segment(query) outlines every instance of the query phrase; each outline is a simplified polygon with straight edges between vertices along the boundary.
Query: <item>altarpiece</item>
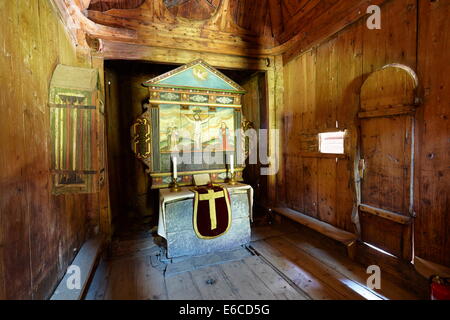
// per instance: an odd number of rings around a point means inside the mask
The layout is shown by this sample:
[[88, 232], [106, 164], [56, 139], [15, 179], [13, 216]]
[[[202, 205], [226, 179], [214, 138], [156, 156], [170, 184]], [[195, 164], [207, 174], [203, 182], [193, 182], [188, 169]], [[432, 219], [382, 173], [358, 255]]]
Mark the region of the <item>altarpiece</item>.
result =
[[245, 154], [245, 141], [241, 131], [245, 123], [241, 111], [241, 100], [245, 90], [236, 83], [202, 60], [197, 60], [143, 83], [149, 89], [149, 103], [145, 105], [146, 110], [133, 124], [131, 133], [133, 150], [138, 158], [144, 162], [148, 168], [152, 183], [152, 189], [167, 188], [172, 178], [172, 160], [175, 155], [178, 159], [178, 184], [184, 186], [193, 184], [193, 175], [201, 173], [209, 173], [213, 182], [223, 182], [227, 177], [227, 169], [230, 162], [230, 156], [234, 159], [236, 180], [242, 180], [242, 173], [244, 166], [239, 159], [244, 159], [238, 155]]
[[[171, 258], [230, 250], [249, 243], [253, 190], [250, 186], [239, 183], [230, 185], [226, 183], [231, 177], [233, 182], [242, 180], [242, 173], [247, 152], [244, 131], [247, 127], [247, 122], [242, 118], [241, 107], [242, 96], [245, 92], [243, 88], [202, 60], [197, 60], [143, 83], [149, 89], [149, 100], [144, 113], [136, 119], [131, 129], [132, 147], [135, 154], [148, 168], [152, 189], [160, 189], [158, 234], [167, 240], [167, 257]], [[207, 173], [213, 185], [193, 189], [194, 176]], [[166, 187], [175, 182], [181, 189], [176, 192]]]

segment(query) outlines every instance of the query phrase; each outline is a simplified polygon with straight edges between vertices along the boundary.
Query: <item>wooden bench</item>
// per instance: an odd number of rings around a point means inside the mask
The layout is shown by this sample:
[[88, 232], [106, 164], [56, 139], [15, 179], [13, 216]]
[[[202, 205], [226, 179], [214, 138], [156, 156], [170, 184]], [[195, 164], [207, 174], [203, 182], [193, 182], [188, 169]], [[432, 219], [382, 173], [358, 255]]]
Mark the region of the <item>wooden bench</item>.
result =
[[301, 224], [306, 227], [320, 233], [325, 236], [334, 240], [342, 244], [346, 247], [348, 256], [352, 259], [354, 258], [356, 250], [356, 245], [357, 235], [335, 227], [327, 223], [318, 220], [297, 211], [288, 208], [279, 207], [271, 209], [275, 212], [279, 214], [296, 222]]

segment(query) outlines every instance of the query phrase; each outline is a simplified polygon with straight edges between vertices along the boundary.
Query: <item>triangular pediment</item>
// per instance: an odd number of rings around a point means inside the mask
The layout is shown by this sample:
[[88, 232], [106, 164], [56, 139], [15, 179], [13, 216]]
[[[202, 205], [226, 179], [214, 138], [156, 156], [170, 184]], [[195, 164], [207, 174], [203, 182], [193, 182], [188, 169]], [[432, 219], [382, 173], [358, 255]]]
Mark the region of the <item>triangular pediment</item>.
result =
[[232, 80], [208, 64], [204, 60], [199, 59], [175, 69], [143, 83], [144, 86], [151, 86], [174, 87], [184, 88], [207, 89], [241, 92], [242, 93], [246, 91]]

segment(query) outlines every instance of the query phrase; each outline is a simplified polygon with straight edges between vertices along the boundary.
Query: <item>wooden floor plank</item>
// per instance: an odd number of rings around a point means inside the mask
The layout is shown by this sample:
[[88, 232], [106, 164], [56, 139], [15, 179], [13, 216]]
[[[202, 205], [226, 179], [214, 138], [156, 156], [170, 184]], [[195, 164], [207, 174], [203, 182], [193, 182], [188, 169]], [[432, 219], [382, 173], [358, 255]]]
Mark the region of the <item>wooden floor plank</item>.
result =
[[145, 257], [139, 257], [134, 259], [136, 267], [135, 279], [136, 293], [139, 300], [167, 300], [167, 294], [163, 272], [157, 269], [152, 267], [150, 259], [150, 255]]
[[106, 261], [102, 259], [98, 266], [89, 288], [89, 289], [86, 295], [85, 300], [102, 300], [104, 299], [110, 275], [110, 270], [111, 272], [110, 266]]
[[251, 241], [257, 241], [262, 240], [273, 237], [281, 236], [292, 232], [296, 232], [296, 230], [293, 226], [287, 225], [282, 225], [284, 226], [273, 224], [275, 225], [266, 225], [254, 227], [252, 227], [251, 236]]
[[241, 261], [237, 261], [220, 265], [220, 267], [233, 287], [242, 299], [249, 300], [277, 300], [276, 296], [272, 293], [268, 287], [258, 278], [246, 264]]
[[110, 260], [111, 268], [111, 274], [105, 294], [105, 300], [131, 300], [137, 298], [136, 291], [134, 287], [135, 280], [134, 282], [135, 267], [133, 263], [135, 261], [132, 259], [122, 259], [118, 260]]
[[105, 295], [105, 299], [110, 300], [130, 300], [167, 299], [167, 294], [165, 290], [165, 286], [164, 277], [162, 272], [152, 267], [150, 263], [150, 256], [144, 257], [135, 257], [124, 259], [119, 259], [111, 260], [111, 277]]
[[251, 238], [251, 242], [256, 241], [263, 240], [267, 238], [276, 236], [280, 236], [283, 234], [280, 230], [276, 230], [272, 228], [269, 226], [264, 226], [266, 227], [261, 227], [257, 229], [256, 230], [252, 229]]
[[212, 266], [204, 268], [195, 270], [190, 272], [195, 285], [198, 289], [204, 300], [240, 300], [242, 299], [236, 291], [232, 287], [232, 286], [228, 281], [219, 266]]
[[150, 254], [158, 252], [159, 248], [153, 239], [147, 239], [142, 239], [117, 241], [112, 243], [112, 253], [114, 257], [118, 257], [126, 255], [130, 255], [132, 253], [137, 254], [141, 252], [151, 253]]
[[245, 259], [243, 261], [257, 276], [271, 291], [278, 300], [309, 300], [310, 298], [305, 294], [299, 292], [295, 289], [273, 269], [259, 258], [257, 256]]
[[309, 272], [303, 269], [293, 260], [288, 258], [281, 252], [277, 250], [265, 241], [259, 241], [252, 243], [252, 248], [254, 248], [279, 270], [290, 279], [304, 292], [313, 299], [318, 300], [337, 300], [345, 298], [336, 291], [326, 285]]
[[231, 261], [236, 261], [241, 260], [252, 255], [246, 248], [240, 248], [238, 249], [229, 251], [221, 252], [195, 257], [189, 258], [185, 260], [167, 265], [165, 276], [171, 276], [180, 273], [184, 272], [189, 271], [207, 266], [222, 264]]
[[167, 289], [168, 299], [171, 300], [203, 300], [200, 292], [196, 286], [193, 280], [191, 272], [184, 272], [170, 277], [166, 277], [165, 280]]
[[[114, 255], [112, 259], [102, 260], [98, 267], [85, 299], [120, 299], [153, 300], [157, 299], [190, 300], [241, 300], [246, 299], [283, 300], [328, 299], [326, 300], [387, 298], [392, 299], [417, 299], [418, 297], [395, 284], [386, 277], [382, 277], [382, 289], [377, 291], [370, 290], [365, 285], [367, 275], [363, 266], [347, 257], [334, 246], [334, 241], [326, 242], [315, 233], [299, 232], [297, 228], [288, 233], [278, 227], [258, 227], [255, 239], [264, 239], [250, 243], [260, 256], [236, 255], [219, 259], [215, 255], [192, 258], [182, 262], [167, 265], [161, 262], [158, 266], [152, 264], [152, 258], [158, 260], [154, 253], [145, 253], [149, 249], [157, 252], [157, 248], [151, 245], [151, 240], [139, 238], [132, 241], [128, 239], [122, 244], [118, 241], [117, 246], [120, 256]], [[188, 262], [188, 269], [181, 268]], [[142, 254], [136, 256], [136, 251]]]
[[[322, 241], [309, 234], [305, 235], [301, 233], [293, 233], [295, 234], [285, 235], [284, 238], [295, 246], [318, 259], [329, 267], [334, 269], [350, 279], [362, 285], [365, 285], [368, 275], [364, 267], [360, 264], [352, 260], [347, 257], [336, 252], [330, 248]], [[401, 300], [412, 300], [419, 299], [414, 294], [402, 288], [388, 280], [387, 277], [382, 277], [382, 283], [380, 291], [375, 289], [373, 291], [388, 299]]]
[[365, 288], [354, 288], [355, 283], [334, 270], [323, 264], [316, 258], [305, 253], [294, 246], [282, 238], [272, 238], [266, 240], [267, 243], [281, 251], [288, 259], [290, 259], [325, 285], [332, 288], [346, 299], [357, 300], [365, 299], [365, 292], [359, 292]]

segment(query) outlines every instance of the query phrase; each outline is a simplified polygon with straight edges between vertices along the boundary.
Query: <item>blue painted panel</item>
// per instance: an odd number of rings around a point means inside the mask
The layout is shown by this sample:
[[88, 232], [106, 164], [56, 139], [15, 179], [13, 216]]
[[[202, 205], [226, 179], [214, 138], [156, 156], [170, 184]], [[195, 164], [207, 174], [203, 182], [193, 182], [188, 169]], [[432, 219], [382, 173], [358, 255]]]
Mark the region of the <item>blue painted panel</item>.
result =
[[228, 83], [207, 69], [200, 65], [194, 65], [194, 66], [183, 71], [179, 73], [173, 75], [155, 83], [160, 84], [175, 86], [183, 86], [210, 89], [238, 90], [232, 86]]

